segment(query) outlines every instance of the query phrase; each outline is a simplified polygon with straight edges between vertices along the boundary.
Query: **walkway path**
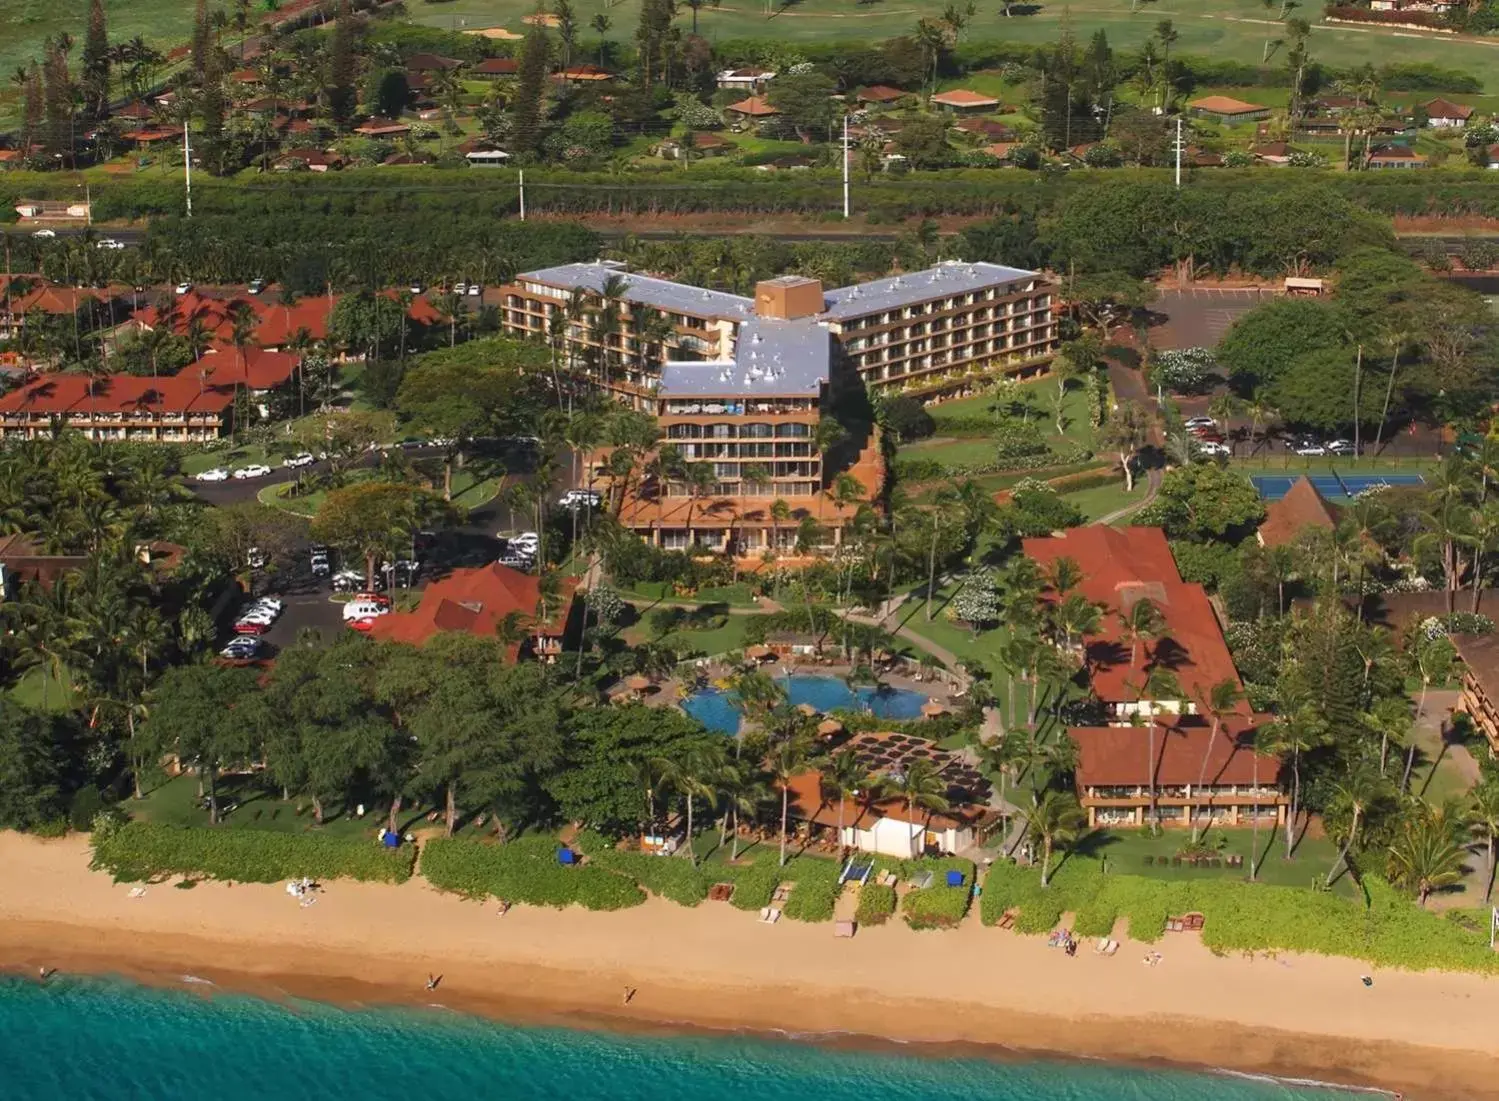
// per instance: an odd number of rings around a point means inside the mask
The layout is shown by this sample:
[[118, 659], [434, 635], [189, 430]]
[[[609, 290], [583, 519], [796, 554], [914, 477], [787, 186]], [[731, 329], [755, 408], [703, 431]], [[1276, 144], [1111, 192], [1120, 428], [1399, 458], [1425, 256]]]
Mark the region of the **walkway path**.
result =
[[1110, 525], [1115, 523], [1132, 513], [1152, 503], [1159, 491], [1162, 480], [1162, 470], [1153, 468], [1146, 473], [1148, 486], [1145, 496], [1137, 502], [1133, 502], [1119, 509], [1105, 515], [1094, 521], [1094, 525]]

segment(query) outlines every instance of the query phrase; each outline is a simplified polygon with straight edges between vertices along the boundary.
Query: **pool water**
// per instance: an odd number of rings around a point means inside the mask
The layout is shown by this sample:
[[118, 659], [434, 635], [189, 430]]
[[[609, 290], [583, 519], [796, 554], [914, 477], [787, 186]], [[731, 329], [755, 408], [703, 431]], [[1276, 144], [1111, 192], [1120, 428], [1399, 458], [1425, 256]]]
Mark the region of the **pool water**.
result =
[[[804, 703], [823, 713], [839, 710], [865, 710], [878, 717], [901, 720], [919, 718], [928, 696], [914, 690], [862, 686], [852, 690], [841, 678], [815, 675], [794, 675], [776, 679], [785, 687], [789, 703], [794, 706]], [[729, 734], [737, 734], [741, 721], [741, 714], [731, 693], [708, 687], [681, 700], [682, 709], [710, 729]]]

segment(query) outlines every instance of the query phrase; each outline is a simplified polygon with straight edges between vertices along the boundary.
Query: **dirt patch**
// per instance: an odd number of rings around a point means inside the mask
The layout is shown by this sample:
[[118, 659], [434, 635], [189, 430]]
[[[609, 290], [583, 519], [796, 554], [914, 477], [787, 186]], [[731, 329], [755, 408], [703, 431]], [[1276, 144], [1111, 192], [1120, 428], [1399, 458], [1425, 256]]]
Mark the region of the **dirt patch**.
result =
[[1456, 232], [1499, 235], [1499, 218], [1474, 214], [1457, 216], [1439, 215], [1395, 215], [1392, 222], [1397, 235], [1411, 235], [1448, 234]]

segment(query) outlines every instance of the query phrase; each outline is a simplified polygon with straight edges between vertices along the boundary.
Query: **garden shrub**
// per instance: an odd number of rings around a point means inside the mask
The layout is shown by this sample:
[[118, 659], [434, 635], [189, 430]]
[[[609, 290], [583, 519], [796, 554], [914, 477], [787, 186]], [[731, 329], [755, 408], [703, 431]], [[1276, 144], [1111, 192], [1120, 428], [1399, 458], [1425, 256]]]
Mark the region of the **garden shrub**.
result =
[[561, 908], [574, 903], [591, 910], [617, 910], [643, 903], [646, 895], [635, 882], [591, 860], [588, 864], [568, 866], [557, 861], [558, 844], [552, 837], [525, 837], [503, 844], [454, 839], [435, 839], [423, 845], [421, 873], [436, 888], [473, 898], [493, 897], [526, 904]]
[[138, 821], [94, 831], [92, 867], [109, 871], [117, 881], [140, 880], [175, 874], [238, 882], [269, 882], [304, 877], [325, 880], [348, 878], [362, 881], [400, 883], [410, 878], [416, 856], [413, 845], [390, 851], [369, 837], [345, 838], [319, 833], [288, 834], [244, 828], [220, 827], [183, 828]]
[[917, 930], [951, 928], [957, 926], [966, 914], [972, 897], [971, 885], [965, 883], [962, 887], [935, 886], [908, 891], [902, 902], [902, 907], [908, 926]]
[[894, 914], [897, 900], [895, 887], [870, 882], [861, 887], [855, 919], [860, 926], [883, 925]]
[[781, 878], [781, 870], [777, 865], [775, 858], [768, 855], [751, 864], [727, 867], [728, 876], [735, 884], [735, 890], [730, 900], [732, 905], [742, 910], [757, 911], [770, 905], [772, 897]]
[[793, 880], [793, 886], [784, 908], [784, 916], [790, 919], [809, 922], [827, 921], [833, 919], [836, 901], [842, 889], [838, 879], [841, 866], [835, 861], [803, 856], [790, 861], [782, 873], [781, 880]]
[[688, 907], [695, 907], [706, 899], [712, 880], [702, 869], [681, 856], [659, 856], [648, 853], [622, 851], [610, 848], [590, 858], [593, 865], [632, 880], [650, 893]]

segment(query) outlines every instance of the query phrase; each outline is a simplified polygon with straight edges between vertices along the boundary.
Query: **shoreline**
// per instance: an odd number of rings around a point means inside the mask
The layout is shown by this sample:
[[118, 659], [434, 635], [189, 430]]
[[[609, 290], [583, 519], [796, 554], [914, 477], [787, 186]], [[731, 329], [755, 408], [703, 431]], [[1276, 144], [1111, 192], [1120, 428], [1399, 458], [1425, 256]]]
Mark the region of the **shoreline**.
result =
[[[982, 927], [975, 917], [953, 933], [918, 933], [897, 922], [836, 942], [825, 925], [759, 924], [754, 916], [712, 902], [689, 910], [661, 900], [608, 915], [517, 907], [501, 918], [493, 906], [442, 895], [417, 879], [399, 887], [333, 882], [314, 905], [303, 910], [278, 885], [154, 884], [141, 899], [88, 867], [84, 840], [41, 841], [5, 833], [0, 839], [6, 889], [0, 892], [0, 968], [34, 978], [39, 966], [198, 993], [241, 993], [283, 1004], [305, 1000], [352, 1008], [441, 1008], [513, 1024], [663, 1035], [736, 1035], [913, 1055], [1072, 1063], [1090, 1060], [1400, 1092], [1407, 1098], [1499, 1098], [1499, 1057], [1490, 1023], [1499, 1012], [1499, 982], [1468, 975], [1377, 971], [1357, 961], [1304, 956], [1216, 957], [1194, 937], [1167, 937], [1160, 967], [1142, 967], [1143, 946], [1127, 940], [1116, 957], [1066, 956], [1034, 938]], [[425, 989], [428, 973], [444, 976], [436, 992]], [[1364, 972], [1376, 975], [1372, 989], [1358, 982]]]

